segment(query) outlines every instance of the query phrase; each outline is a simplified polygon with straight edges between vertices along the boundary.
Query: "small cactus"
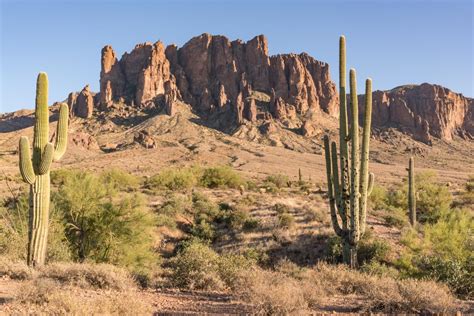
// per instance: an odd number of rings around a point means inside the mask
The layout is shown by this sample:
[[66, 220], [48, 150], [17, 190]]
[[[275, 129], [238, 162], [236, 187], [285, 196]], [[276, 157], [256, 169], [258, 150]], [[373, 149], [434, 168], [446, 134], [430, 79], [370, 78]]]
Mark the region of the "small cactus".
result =
[[28, 234], [28, 250], [27, 263], [31, 266], [40, 266], [45, 263], [49, 218], [50, 190], [50, 166], [53, 160], [57, 161], [63, 156], [66, 150], [67, 144], [68, 114], [69, 112], [67, 104], [61, 104], [60, 108], [56, 134], [56, 142], [54, 146], [48, 141], [49, 133], [49, 113], [47, 101], [48, 95], [48, 79], [46, 73], [40, 73], [37, 79], [33, 152], [32, 157], [30, 154], [30, 146], [28, 138], [24, 136], [20, 137], [19, 148], [19, 166], [21, 175], [24, 181], [30, 185], [30, 202]]
[[417, 222], [416, 215], [416, 195], [414, 173], [414, 158], [410, 156], [409, 163], [409, 168], [407, 169], [408, 173], [408, 200], [409, 216], [410, 224], [414, 227], [415, 227]]
[[298, 175], [299, 183], [301, 184], [303, 182], [303, 178], [301, 168], [299, 168], [298, 171]]
[[[340, 141], [339, 164], [337, 157], [337, 146], [335, 142], [330, 143], [329, 135], [324, 136], [324, 143], [328, 188], [328, 193], [332, 224], [337, 235], [343, 240], [343, 261], [353, 267], [357, 265], [357, 243], [366, 231], [366, 219], [367, 197], [372, 191], [374, 179], [373, 173], [368, 173], [369, 151], [372, 105], [372, 79], [366, 79], [365, 110], [362, 143], [362, 147], [360, 151], [359, 140], [358, 101], [356, 86], [356, 74], [354, 69], [350, 69], [350, 89], [351, 103], [350, 132], [348, 128], [348, 113], [346, 101], [346, 81], [345, 62], [346, 56], [344, 35], [340, 37], [340, 117], [339, 121], [340, 127]], [[351, 145], [350, 158], [349, 160], [349, 141]], [[339, 223], [338, 214], [342, 223]]]

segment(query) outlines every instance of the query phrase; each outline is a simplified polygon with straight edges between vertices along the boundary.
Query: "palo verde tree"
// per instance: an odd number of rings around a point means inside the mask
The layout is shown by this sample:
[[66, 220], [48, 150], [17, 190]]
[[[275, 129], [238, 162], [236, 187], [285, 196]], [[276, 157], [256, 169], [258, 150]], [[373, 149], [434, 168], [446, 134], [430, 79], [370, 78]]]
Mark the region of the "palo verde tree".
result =
[[30, 152], [30, 146], [28, 138], [24, 136], [20, 137], [19, 148], [19, 164], [20, 172], [24, 181], [30, 185], [30, 202], [28, 232], [28, 250], [27, 261], [29, 266], [40, 266], [44, 264], [46, 255], [49, 220], [50, 190], [50, 167], [53, 160], [57, 161], [64, 155], [67, 145], [68, 113], [68, 108], [67, 104], [61, 104], [59, 112], [59, 120], [57, 126], [55, 146], [49, 142], [49, 122], [48, 95], [48, 79], [46, 73], [40, 73], [37, 78], [34, 135], [33, 142], [33, 153], [31, 157]]
[[[342, 239], [343, 261], [353, 267], [357, 265], [357, 243], [366, 231], [366, 219], [367, 197], [373, 188], [374, 174], [368, 172], [370, 132], [371, 128], [372, 98], [372, 79], [366, 79], [365, 110], [363, 128], [362, 149], [359, 144], [358, 99], [356, 88], [356, 73], [354, 69], [350, 69], [350, 98], [351, 102], [350, 121], [350, 132], [348, 125], [348, 110], [346, 98], [346, 61], [345, 36], [340, 36], [340, 116], [339, 120], [340, 132], [339, 142], [340, 140], [339, 162], [336, 142], [330, 143], [329, 135], [324, 136], [324, 143], [327, 173], [328, 193], [332, 223], [335, 232]], [[338, 215], [339, 215], [341, 223], [339, 223]]]

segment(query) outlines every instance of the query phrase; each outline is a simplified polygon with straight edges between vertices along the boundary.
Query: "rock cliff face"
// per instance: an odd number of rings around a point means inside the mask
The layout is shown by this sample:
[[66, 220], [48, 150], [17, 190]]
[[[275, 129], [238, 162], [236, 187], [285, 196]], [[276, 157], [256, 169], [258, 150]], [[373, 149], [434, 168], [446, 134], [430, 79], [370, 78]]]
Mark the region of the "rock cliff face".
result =
[[261, 35], [245, 43], [239, 40], [231, 41], [225, 37], [205, 34], [192, 39], [181, 48], [171, 44], [165, 49], [161, 42], [137, 45], [131, 53], [125, 53], [119, 61], [110, 45], [102, 49], [102, 67], [100, 81], [100, 103], [104, 109], [120, 98], [134, 102], [136, 106], [149, 106], [158, 100], [165, 100], [168, 114], [172, 112], [172, 100], [180, 99], [192, 105], [195, 110], [206, 117], [218, 114], [221, 125], [236, 124], [257, 120], [259, 108], [251, 96], [254, 90], [273, 95], [269, 109], [274, 118], [281, 118], [294, 108], [297, 114], [303, 115], [309, 110], [322, 110], [334, 116], [338, 115], [336, 87], [330, 79], [328, 64], [318, 61], [306, 54], [294, 54], [269, 56], [266, 38]]
[[[179, 49], [175, 44], [165, 47], [162, 42], [140, 44], [119, 59], [110, 45], [103, 47], [101, 57], [100, 92], [95, 98], [86, 86], [79, 94], [73, 92], [68, 99], [72, 114], [86, 118], [91, 117], [94, 107], [104, 111], [120, 101], [141, 108], [163, 107], [168, 116], [176, 113], [175, 102], [180, 101], [190, 104], [197, 113], [212, 126], [225, 130], [231, 130], [239, 125], [256, 122], [262, 127], [273, 119], [306, 136], [314, 136], [321, 132], [320, 119], [323, 112], [334, 117], [338, 116], [338, 95], [336, 86], [330, 77], [328, 64], [318, 61], [306, 53], [269, 56], [267, 40], [262, 34], [247, 42], [237, 40], [231, 41], [225, 37], [203, 34], [192, 39]], [[474, 101], [437, 85], [423, 84], [398, 87], [389, 91], [375, 91], [373, 95], [373, 126], [378, 127], [397, 127], [412, 134], [416, 139], [430, 144], [432, 137], [450, 140], [455, 134], [467, 138], [474, 138]], [[360, 96], [361, 112], [362, 117], [364, 96]]]
[[102, 107], [109, 107], [113, 101], [122, 98], [139, 106], [146, 105], [157, 97], [164, 96], [165, 90], [165, 85], [173, 86], [171, 90], [175, 90], [174, 85], [174, 79], [171, 74], [170, 69], [170, 65], [165, 55], [165, 49], [163, 44], [159, 41], [154, 44], [146, 43], [137, 45], [130, 53], [125, 53], [119, 61], [116, 57], [114, 52], [111, 46], [105, 46], [102, 50], [100, 85], [100, 100]]
[[[454, 135], [458, 135], [464, 138], [474, 139], [473, 109], [474, 105], [473, 99], [467, 98], [461, 94], [455, 93], [446, 88], [440, 86], [425, 83], [420, 85], [408, 85], [395, 88], [389, 91], [375, 91], [373, 94], [373, 126], [383, 127], [394, 126], [412, 133], [415, 139], [422, 141], [426, 143], [430, 143], [432, 137], [448, 140], [452, 139]], [[364, 96], [360, 96], [360, 104], [362, 107], [364, 100]], [[363, 115], [363, 106], [360, 111]]]

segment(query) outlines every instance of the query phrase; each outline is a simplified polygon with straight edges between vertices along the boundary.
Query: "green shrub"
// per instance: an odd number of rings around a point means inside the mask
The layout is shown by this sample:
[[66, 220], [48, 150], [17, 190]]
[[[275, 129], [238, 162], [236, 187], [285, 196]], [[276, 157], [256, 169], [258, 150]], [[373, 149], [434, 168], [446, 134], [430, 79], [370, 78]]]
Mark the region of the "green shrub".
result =
[[212, 201], [205, 195], [196, 191], [192, 196], [192, 211], [198, 219], [204, 219], [210, 222], [212, 222], [216, 220], [220, 217], [221, 213], [219, 208], [217, 204]]
[[452, 291], [462, 298], [471, 299], [474, 297], [474, 256], [465, 261], [462, 261], [458, 259], [450, 259], [428, 256], [421, 256], [416, 264], [419, 270], [421, 277], [428, 278], [445, 283], [449, 286]]
[[104, 171], [100, 175], [100, 177], [103, 182], [108, 184], [114, 191], [133, 191], [137, 190], [140, 186], [140, 182], [141, 182], [139, 178], [131, 174], [119, 169], [112, 169]]
[[240, 230], [242, 229], [247, 230], [251, 230], [256, 229], [259, 225], [259, 220], [251, 217], [248, 210], [246, 206], [241, 204], [230, 205], [226, 203], [220, 203], [220, 209], [223, 214], [221, 215], [223, 220], [228, 228], [234, 230]]
[[264, 182], [262, 185], [262, 189], [263, 189], [268, 193], [276, 193], [280, 191], [280, 190], [277, 185], [272, 182]]
[[472, 213], [468, 210], [457, 210], [455, 209], [448, 213], [443, 213], [437, 223], [433, 224], [426, 224], [420, 234], [412, 230], [406, 230], [402, 236], [401, 241], [405, 248], [399, 259], [396, 261], [396, 265], [401, 272], [406, 276], [422, 278], [432, 278], [444, 282], [449, 285], [456, 294], [463, 297], [472, 296], [472, 270], [473, 254], [472, 232], [474, 228], [474, 219]]
[[174, 229], [177, 227], [176, 218], [175, 220], [176, 215], [185, 213], [192, 209], [192, 203], [191, 199], [186, 196], [182, 195], [172, 195], [157, 209], [157, 226], [165, 226]]
[[373, 260], [363, 264], [360, 268], [361, 271], [368, 274], [376, 276], [393, 278], [395, 279], [399, 277], [399, 273], [397, 269], [394, 268], [387, 265], [388, 264], [378, 262], [378, 261]]
[[200, 219], [195, 223], [194, 224], [191, 230], [191, 233], [193, 236], [198, 238], [205, 242], [211, 242], [215, 239], [216, 235], [216, 231], [214, 226], [213, 223], [211, 223], [204, 219]]
[[[415, 178], [417, 196], [417, 211], [418, 221], [421, 223], [436, 223], [442, 215], [442, 213], [447, 211], [452, 201], [452, 196], [447, 187], [435, 182], [436, 176], [435, 172], [420, 172]], [[388, 199], [387, 204], [404, 210], [408, 210], [408, 204], [407, 193], [408, 187], [405, 180], [403, 185], [388, 192]]]
[[137, 194], [130, 195], [124, 194], [118, 198], [110, 199], [110, 184], [105, 182], [101, 178], [87, 172], [72, 172], [64, 181], [58, 192], [53, 195], [53, 200], [58, 211], [62, 216], [65, 227], [65, 232], [74, 259], [82, 262], [86, 260], [97, 262], [111, 263], [127, 267], [137, 272], [148, 271], [157, 261], [153, 252], [153, 242], [152, 238], [155, 225], [155, 217], [145, 208], [143, 199]]
[[293, 215], [288, 213], [280, 213], [278, 217], [278, 225], [280, 228], [284, 228], [289, 229], [293, 227], [295, 223], [295, 219]]
[[266, 186], [265, 184], [270, 183], [274, 184], [278, 189], [280, 189], [284, 187], [288, 187], [290, 182], [289, 177], [286, 175], [280, 174], [276, 174], [274, 175], [270, 175], [265, 179], [264, 184], [264, 186]]
[[245, 187], [246, 183], [242, 178], [242, 177], [231, 168], [227, 166], [218, 166], [204, 169], [202, 176], [200, 179], [200, 183], [203, 187], [212, 188], [220, 188], [225, 187], [238, 189], [241, 185]]
[[362, 238], [359, 244], [357, 251], [357, 257], [359, 265], [361, 266], [367, 263], [376, 262], [387, 262], [387, 256], [390, 251], [390, 247], [388, 243], [382, 240], [378, 239], [370, 239]]
[[381, 186], [379, 185], [374, 185], [373, 189], [370, 195], [369, 196], [369, 202], [373, 210], [382, 210], [386, 208], [387, 206], [388, 199], [387, 194], [387, 190]]
[[249, 219], [249, 214], [247, 210], [237, 205], [235, 205], [226, 211], [226, 213], [225, 218], [227, 226], [232, 229], [236, 230], [238, 229], [242, 229], [245, 224]]
[[243, 227], [243, 229], [247, 231], [250, 231], [255, 230], [259, 228], [261, 224], [260, 225], [260, 220], [257, 218], [249, 218], [244, 222]]
[[[367, 233], [359, 242], [357, 250], [357, 257], [359, 266], [363, 266], [375, 262], [379, 263], [388, 262], [387, 257], [390, 252], [390, 246], [384, 240], [375, 239]], [[342, 242], [339, 236], [332, 236], [327, 239], [324, 251], [324, 257], [327, 262], [334, 263], [342, 263], [342, 254], [343, 250], [342, 246]]]
[[387, 225], [392, 226], [399, 228], [407, 227], [408, 223], [407, 211], [402, 209], [391, 206], [387, 206], [386, 210], [382, 216], [384, 220]]
[[172, 284], [177, 287], [193, 289], [207, 289], [218, 290], [228, 287], [232, 288], [239, 272], [251, 266], [255, 262], [240, 255], [219, 255], [211, 248], [207, 245], [197, 240], [192, 240], [184, 245], [175, 257], [170, 260], [170, 264], [172, 268], [171, 277]]
[[342, 263], [343, 258], [342, 255], [342, 239], [338, 236], [331, 236], [327, 237], [324, 249], [324, 258], [327, 262], [335, 264], [338, 263]]
[[206, 242], [212, 242], [216, 236], [216, 232], [215, 223], [222, 221], [222, 213], [219, 208], [217, 204], [208, 199], [204, 194], [198, 192], [194, 192], [192, 196], [192, 211], [194, 215], [194, 224], [191, 230], [191, 234], [196, 237]]
[[467, 207], [472, 206], [474, 206], [474, 175], [470, 175], [464, 187], [465, 190], [461, 191], [458, 198], [455, 202], [457, 206]]
[[153, 176], [146, 181], [146, 186], [151, 189], [162, 189], [175, 190], [188, 189], [193, 187], [197, 185], [199, 180], [200, 173], [200, 169], [196, 167], [191, 167], [187, 168], [172, 168], [166, 169], [162, 171], [158, 174]]

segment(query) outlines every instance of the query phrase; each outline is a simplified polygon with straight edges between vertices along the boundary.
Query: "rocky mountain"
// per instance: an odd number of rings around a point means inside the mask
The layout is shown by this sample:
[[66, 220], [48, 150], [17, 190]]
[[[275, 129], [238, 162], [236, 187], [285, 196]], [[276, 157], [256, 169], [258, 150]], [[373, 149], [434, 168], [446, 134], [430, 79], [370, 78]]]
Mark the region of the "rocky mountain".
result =
[[[176, 45], [165, 46], [162, 42], [138, 44], [130, 53], [126, 53], [119, 59], [111, 46], [103, 47], [101, 57], [100, 91], [96, 96], [86, 87], [78, 94], [71, 93], [68, 100], [72, 115], [87, 118], [92, 115], [93, 109], [104, 111], [124, 104], [140, 109], [163, 108], [168, 115], [176, 114], [176, 101], [188, 103], [207, 125], [233, 134], [243, 125], [257, 125], [263, 133], [268, 132], [268, 125], [277, 123], [305, 136], [315, 136], [322, 128], [321, 117], [338, 117], [338, 95], [336, 85], [331, 79], [328, 64], [317, 60], [305, 53], [269, 56], [267, 40], [262, 34], [245, 43], [239, 40], [231, 41], [226, 37], [203, 34], [192, 39], [179, 49]], [[474, 134], [474, 100], [437, 85], [423, 84], [397, 87], [389, 91], [375, 91], [373, 95], [374, 105], [373, 125], [378, 128], [395, 127], [412, 135], [416, 139], [429, 144], [432, 137], [449, 140], [455, 135], [472, 139]], [[363, 105], [364, 96], [360, 96], [360, 104]]]
[[[373, 125], [377, 127], [397, 127], [413, 135], [414, 138], [425, 143], [431, 143], [432, 136], [444, 140], [451, 140], [456, 135], [466, 139], [474, 139], [474, 100], [466, 97], [441, 86], [424, 83], [420, 85], [408, 85], [397, 87], [388, 91], [375, 91], [373, 94]], [[365, 96], [359, 96], [360, 101], [359, 104], [363, 104]], [[363, 109], [361, 106], [361, 111], [363, 114]]]

